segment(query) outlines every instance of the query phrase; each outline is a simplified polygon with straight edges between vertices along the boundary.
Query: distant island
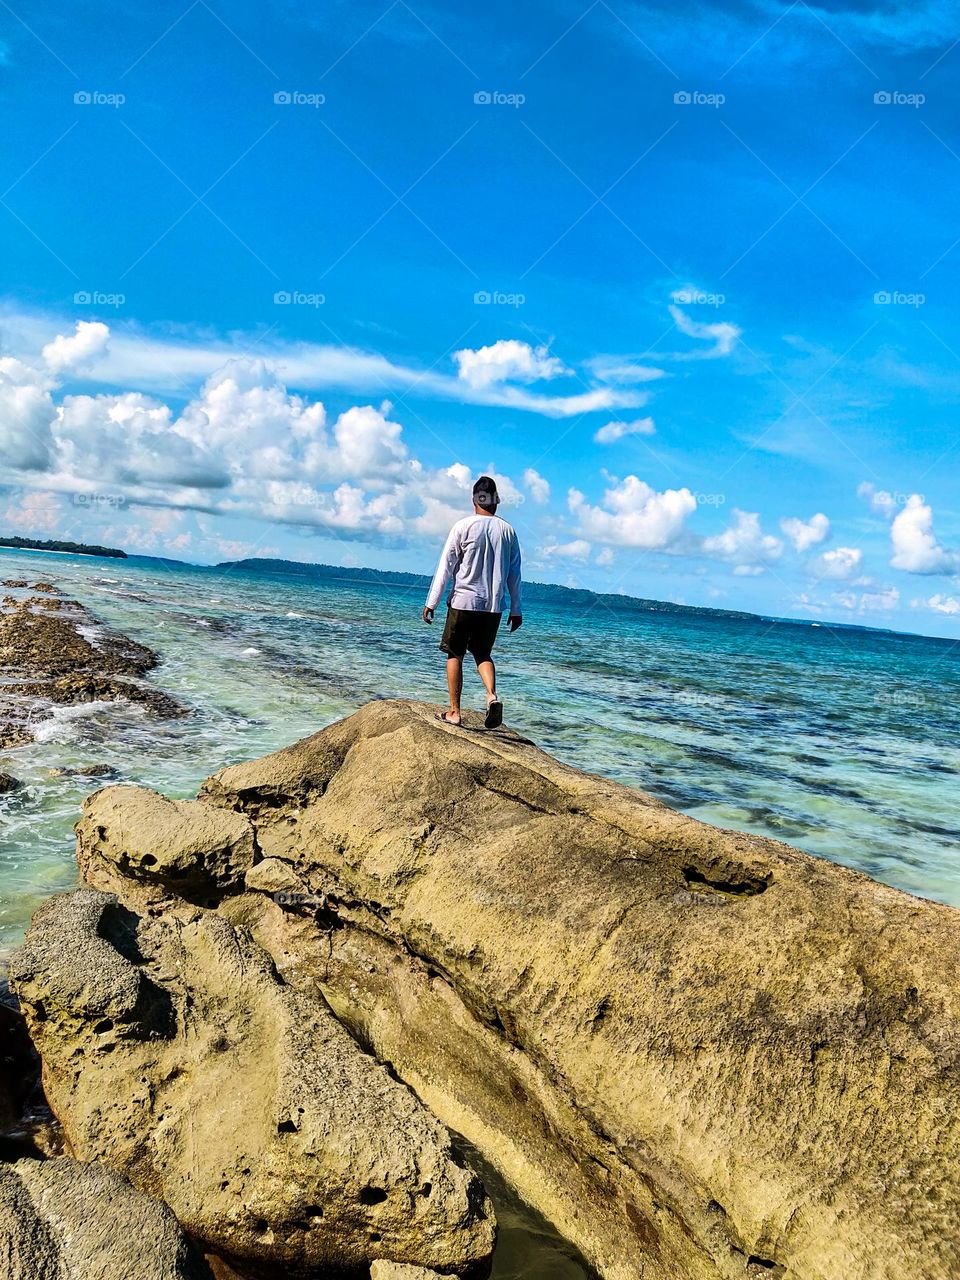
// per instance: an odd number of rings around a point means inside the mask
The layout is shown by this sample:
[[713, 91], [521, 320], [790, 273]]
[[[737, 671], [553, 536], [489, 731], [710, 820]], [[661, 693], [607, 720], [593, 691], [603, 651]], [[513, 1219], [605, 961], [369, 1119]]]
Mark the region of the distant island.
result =
[[[552, 603], [585, 607], [600, 605], [612, 610], [635, 612], [641, 611], [675, 615], [696, 615], [758, 621], [760, 616], [749, 612], [687, 605], [620, 594], [595, 592], [591, 590], [525, 580], [523, 587], [524, 600], [533, 603]], [[429, 576], [411, 572], [378, 570], [364, 567], [348, 567], [265, 558], [251, 558], [222, 562], [215, 566], [218, 570], [235, 569], [322, 581], [351, 581], [392, 586], [428, 587], [431, 581]]]
[[12, 549], [63, 553], [115, 558], [127, 558], [127, 554], [124, 550], [69, 541], [28, 539], [20, 537], [0, 538], [0, 547]]

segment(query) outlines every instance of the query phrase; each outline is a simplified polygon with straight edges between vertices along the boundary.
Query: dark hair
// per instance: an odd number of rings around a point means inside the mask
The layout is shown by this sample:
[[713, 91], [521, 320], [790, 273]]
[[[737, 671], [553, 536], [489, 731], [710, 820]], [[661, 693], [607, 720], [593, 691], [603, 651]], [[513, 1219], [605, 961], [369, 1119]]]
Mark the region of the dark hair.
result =
[[481, 475], [474, 484], [472, 494], [475, 505], [485, 508], [492, 508], [497, 506], [500, 500], [494, 479], [486, 475]]

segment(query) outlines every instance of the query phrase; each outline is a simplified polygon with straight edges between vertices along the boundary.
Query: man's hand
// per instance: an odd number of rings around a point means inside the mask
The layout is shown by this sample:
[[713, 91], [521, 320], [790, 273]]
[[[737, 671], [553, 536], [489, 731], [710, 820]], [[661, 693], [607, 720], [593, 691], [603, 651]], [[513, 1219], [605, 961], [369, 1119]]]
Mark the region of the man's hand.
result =
[[434, 609], [424, 606], [422, 613], [423, 621], [428, 624], [432, 624], [434, 617]]
[[509, 628], [511, 633], [519, 629], [522, 625], [523, 620], [521, 615], [509, 615]]

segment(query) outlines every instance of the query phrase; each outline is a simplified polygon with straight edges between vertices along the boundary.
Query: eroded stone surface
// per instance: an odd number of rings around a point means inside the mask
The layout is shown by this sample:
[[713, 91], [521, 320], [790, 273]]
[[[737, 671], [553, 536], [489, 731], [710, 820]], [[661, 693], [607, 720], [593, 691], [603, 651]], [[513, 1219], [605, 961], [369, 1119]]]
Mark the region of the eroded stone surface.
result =
[[84, 801], [82, 821], [78, 825], [77, 859], [85, 882], [109, 891], [121, 888], [122, 877], [166, 887], [191, 900], [205, 902], [241, 884], [255, 857], [254, 829], [246, 816], [212, 808], [197, 801], [171, 800], [145, 787], [113, 786], [94, 793]]
[[44, 1161], [25, 1160], [0, 1165], [0, 1276], [12, 1280], [211, 1280], [211, 1272], [194, 1246], [189, 1242], [167, 1206], [135, 1190], [127, 1180], [111, 1169], [63, 1157]]
[[88, 889], [49, 900], [38, 912], [9, 973], [43, 1062], [43, 1086], [74, 1154], [85, 1161], [99, 1159], [123, 1171], [138, 1188], [167, 1201], [186, 1230], [229, 1261], [303, 1275], [319, 1267], [359, 1267], [383, 1256], [463, 1273], [488, 1259], [495, 1238], [492, 1211], [477, 1177], [454, 1157], [448, 1134], [410, 1091], [358, 1047], [321, 1001], [282, 984], [265, 952], [216, 913], [169, 903], [156, 918], [140, 917], [108, 894]]

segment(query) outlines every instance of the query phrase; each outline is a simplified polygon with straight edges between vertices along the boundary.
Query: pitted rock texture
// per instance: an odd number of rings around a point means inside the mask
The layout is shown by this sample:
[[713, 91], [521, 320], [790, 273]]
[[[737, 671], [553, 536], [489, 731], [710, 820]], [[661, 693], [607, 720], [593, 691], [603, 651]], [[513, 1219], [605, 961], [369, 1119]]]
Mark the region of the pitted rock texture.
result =
[[248, 818], [190, 800], [171, 800], [145, 787], [115, 786], [94, 793], [83, 802], [83, 820], [78, 825], [77, 858], [84, 881], [109, 892], [119, 887], [123, 877], [172, 889], [180, 896], [204, 905], [242, 883], [255, 858], [254, 830]]
[[245, 1273], [308, 1277], [321, 1268], [360, 1268], [381, 1257], [465, 1274], [483, 1265], [493, 1249], [493, 1212], [478, 1178], [454, 1155], [448, 1133], [405, 1086], [359, 1049], [322, 1000], [307, 998], [281, 982], [265, 952], [214, 912], [168, 903], [160, 916], [142, 918], [103, 892], [88, 889], [51, 899], [39, 910], [9, 974], [42, 1059], [44, 1089], [74, 1155], [121, 1169], [136, 1187], [167, 1202], [189, 1233]]
[[168, 1206], [135, 1190], [126, 1179], [111, 1169], [62, 1157], [44, 1161], [20, 1160], [12, 1164], [0, 1164], [0, 1274], [7, 1280], [212, 1280], [211, 1272], [195, 1247], [188, 1240]]

